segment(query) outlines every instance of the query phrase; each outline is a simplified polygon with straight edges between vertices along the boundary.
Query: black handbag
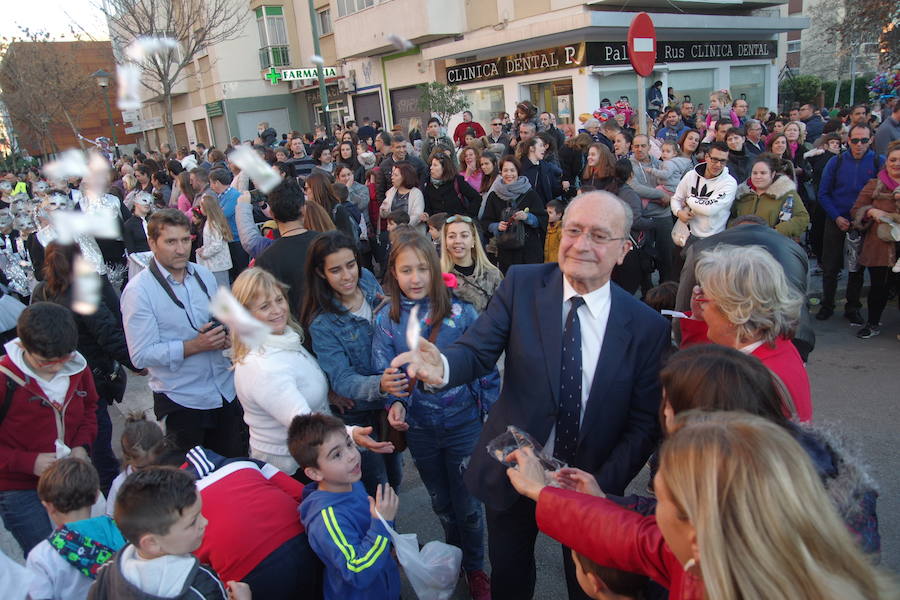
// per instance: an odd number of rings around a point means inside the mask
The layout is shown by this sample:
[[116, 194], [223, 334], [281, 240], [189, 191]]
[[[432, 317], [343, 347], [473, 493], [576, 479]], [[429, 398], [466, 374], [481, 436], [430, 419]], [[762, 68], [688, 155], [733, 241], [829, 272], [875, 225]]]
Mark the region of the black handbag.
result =
[[523, 222], [512, 219], [512, 216], [517, 210], [513, 205], [503, 210], [503, 214], [504, 220], [508, 223], [507, 230], [499, 233], [496, 244], [499, 249], [506, 250], [518, 250], [523, 248], [525, 244], [525, 227]]

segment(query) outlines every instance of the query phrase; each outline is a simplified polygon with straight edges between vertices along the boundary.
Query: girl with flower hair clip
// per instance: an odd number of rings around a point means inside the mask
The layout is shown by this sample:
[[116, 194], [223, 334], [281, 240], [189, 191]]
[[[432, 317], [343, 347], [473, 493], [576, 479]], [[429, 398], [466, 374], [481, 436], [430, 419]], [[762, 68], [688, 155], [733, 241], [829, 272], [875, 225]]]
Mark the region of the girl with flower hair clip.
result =
[[[406, 431], [407, 446], [432, 500], [433, 509], [445, 530], [446, 542], [462, 549], [462, 562], [473, 598], [490, 598], [488, 579], [484, 571], [484, 525], [482, 503], [468, 492], [463, 481], [464, 465], [473, 451], [480, 435], [484, 417], [498, 396], [500, 379], [496, 367], [489, 375], [457, 387], [432, 390], [412, 379], [407, 394], [386, 395], [385, 407], [389, 407], [388, 423], [397, 430]], [[456, 276], [441, 273], [440, 263], [433, 244], [418, 232], [401, 226], [393, 232], [384, 288], [391, 301], [375, 318], [373, 349], [374, 367], [381, 372], [389, 368], [391, 362], [398, 354], [417, 348], [420, 334], [442, 350], [458, 340], [478, 317], [473, 305], [453, 297], [450, 286], [456, 287]]]

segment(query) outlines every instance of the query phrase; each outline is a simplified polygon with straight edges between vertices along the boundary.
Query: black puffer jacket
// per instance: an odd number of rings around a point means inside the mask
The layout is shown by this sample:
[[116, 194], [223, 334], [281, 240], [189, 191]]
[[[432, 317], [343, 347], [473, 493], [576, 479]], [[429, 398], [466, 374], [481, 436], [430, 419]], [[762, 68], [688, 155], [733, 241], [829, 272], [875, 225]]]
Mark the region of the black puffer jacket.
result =
[[439, 186], [435, 186], [429, 178], [422, 188], [425, 206], [425, 211], [428, 215], [432, 215], [444, 212], [449, 216], [462, 213], [476, 220], [482, 200], [481, 195], [468, 184], [462, 175], [456, 175], [454, 180], [446, 182]]
[[[91, 315], [83, 315], [72, 311], [79, 335], [77, 349], [85, 358], [90, 369], [108, 375], [112, 374], [115, 370], [114, 362], [118, 362], [134, 372], [138, 371], [131, 361], [122, 325], [115, 315], [104, 302], [100, 302], [97, 311]], [[41, 282], [32, 293], [31, 302], [48, 301], [70, 308], [72, 301], [70, 293], [55, 297], [47, 296], [46, 282]]]

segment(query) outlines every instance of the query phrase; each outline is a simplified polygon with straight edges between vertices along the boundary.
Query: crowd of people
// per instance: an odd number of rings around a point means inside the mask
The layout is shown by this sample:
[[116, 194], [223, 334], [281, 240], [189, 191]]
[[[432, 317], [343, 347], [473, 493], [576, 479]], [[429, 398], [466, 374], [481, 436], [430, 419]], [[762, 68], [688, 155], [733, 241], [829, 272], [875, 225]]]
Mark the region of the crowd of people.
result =
[[[474, 600], [532, 598], [538, 576], [533, 547], [539, 530], [560, 541], [569, 598], [731, 598], [898, 599], [898, 585], [880, 567], [876, 483], [845, 439], [818, 421], [806, 367], [816, 343], [806, 296], [812, 258], [822, 273], [823, 296], [816, 320], [835, 314], [838, 276], [848, 263], [844, 315], [863, 340], [876, 335], [900, 273], [900, 101], [879, 106], [880, 124], [866, 104], [826, 111], [808, 103], [778, 115], [716, 90], [703, 111], [654, 84], [646, 123], [624, 102], [608, 103], [571, 128], [526, 100], [481, 126], [467, 110], [452, 134], [437, 117], [388, 132], [368, 118], [304, 135], [259, 124], [256, 140], [233, 139], [227, 149], [163, 147], [112, 161], [103, 194], [90, 193], [81, 177], [52, 178], [37, 170], [2, 177], [0, 315], [5, 345], [0, 365], [0, 515], [27, 558], [25, 571], [8, 560], [3, 568], [32, 600], [103, 598], [400, 598], [400, 572], [389, 528], [416, 531], [400, 507], [405, 449], [422, 479], [447, 543], [461, 549], [461, 576]], [[116, 457], [109, 407], [124, 398], [128, 372], [148, 380], [154, 414], [128, 417]], [[81, 232], [67, 245], [53, 211], [113, 210], [122, 234], [111, 240]], [[225, 288], [266, 333], [254, 341], [213, 316], [213, 299]], [[255, 173], [230, 160], [239, 145], [250, 145], [281, 179], [265, 194]], [[536, 441], [499, 456], [487, 447], [512, 426]], [[97, 277], [99, 301], [87, 311], [77, 283], [85, 268]], [[649, 460], [653, 478], [645, 496], [623, 494]], [[864, 317], [860, 298], [867, 270], [870, 285]]]

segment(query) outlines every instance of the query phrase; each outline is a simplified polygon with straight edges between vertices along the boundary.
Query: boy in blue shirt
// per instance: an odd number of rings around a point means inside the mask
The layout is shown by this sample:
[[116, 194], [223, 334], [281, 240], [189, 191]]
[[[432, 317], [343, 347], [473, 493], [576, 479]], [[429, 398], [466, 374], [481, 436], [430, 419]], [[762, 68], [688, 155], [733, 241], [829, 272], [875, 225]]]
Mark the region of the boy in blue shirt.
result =
[[368, 497], [361, 482], [361, 461], [359, 451], [348, 434], [342, 421], [332, 416], [314, 413], [295, 417], [288, 431], [288, 447], [294, 459], [313, 482], [305, 488], [299, 511], [301, 519], [313, 549], [325, 565], [324, 599], [331, 600], [397, 599], [400, 595], [399, 569], [390, 551], [390, 536], [376, 514], [376, 509], [391, 526], [398, 508], [398, 497], [389, 485], [378, 486], [375, 500]]

